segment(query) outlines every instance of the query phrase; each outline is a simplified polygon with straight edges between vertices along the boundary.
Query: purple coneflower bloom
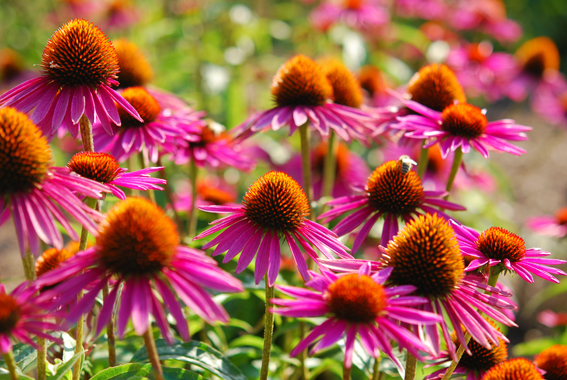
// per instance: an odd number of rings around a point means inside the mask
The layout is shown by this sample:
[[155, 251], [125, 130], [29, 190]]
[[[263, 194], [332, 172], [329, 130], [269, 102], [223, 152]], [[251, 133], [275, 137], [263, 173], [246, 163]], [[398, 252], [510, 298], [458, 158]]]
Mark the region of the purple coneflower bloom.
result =
[[102, 215], [82, 203], [75, 193], [98, 199], [102, 198], [102, 193], [107, 191], [105, 186], [71, 172], [68, 168], [52, 167], [52, 156], [47, 141], [41, 132], [27, 116], [12, 107], [0, 108], [0, 210], [10, 213], [13, 218], [21, 254], [25, 255], [29, 248], [36, 257], [40, 252], [39, 239], [52, 246], [63, 248], [63, 238], [54, 221], [58, 221], [73, 240], [78, 240], [78, 235], [71, 226], [63, 211], [82, 224], [91, 234], [96, 234], [98, 228], [92, 218], [101, 219]]
[[358, 273], [339, 275], [323, 270], [321, 274], [310, 272], [312, 279], [305, 283], [315, 291], [289, 286], [275, 286], [278, 290], [297, 299], [272, 299], [271, 303], [280, 307], [271, 310], [276, 314], [295, 318], [328, 316], [327, 320], [319, 325], [291, 351], [290, 356], [296, 356], [314, 342], [319, 340], [309, 353], [313, 354], [336, 343], [341, 337], [346, 337], [345, 356], [345, 367], [351, 368], [355, 337], [359, 334], [363, 347], [372, 357], [377, 358], [383, 352], [402, 369], [401, 364], [395, 355], [391, 345], [391, 340], [396, 341], [401, 348], [405, 348], [416, 357], [420, 357], [419, 351], [429, 352], [427, 345], [406, 328], [397, 324], [393, 320], [410, 324], [435, 325], [443, 319], [437, 314], [417, 310], [413, 307], [427, 303], [426, 297], [407, 296], [415, 291], [416, 287], [409, 285], [397, 287], [383, 287], [392, 271], [391, 267], [370, 275], [370, 263], [360, 267]]
[[534, 283], [533, 274], [552, 282], [559, 283], [561, 282], [550, 274], [567, 275], [564, 271], [546, 266], [566, 264], [566, 260], [544, 258], [551, 254], [536, 248], [526, 249], [524, 239], [502, 228], [492, 227], [480, 233], [471, 228], [464, 226], [452, 221], [453, 226], [462, 251], [463, 255], [475, 257], [466, 268], [467, 271], [475, 270], [486, 265], [492, 266], [501, 265], [500, 270], [514, 271], [527, 282]]
[[441, 149], [442, 157], [446, 158], [450, 152], [455, 151], [460, 148], [463, 153], [468, 153], [472, 147], [481, 153], [483, 157], [488, 158], [491, 149], [510, 153], [516, 155], [523, 155], [526, 151], [506, 141], [516, 141], [528, 140], [525, 132], [530, 131], [531, 127], [516, 124], [512, 119], [506, 119], [490, 122], [489, 123], [485, 115], [486, 111], [472, 105], [465, 103], [454, 104], [447, 107], [441, 112], [435, 111], [408, 99], [405, 104], [420, 115], [410, 115], [398, 118], [398, 123], [390, 128], [404, 130], [407, 138], [430, 140], [424, 145], [425, 149], [439, 142]]
[[[157, 163], [160, 148], [170, 151], [176, 151], [175, 141], [182, 137], [189, 140], [192, 138], [188, 131], [198, 132], [198, 125], [203, 122], [200, 119], [200, 113], [193, 114], [188, 112], [174, 112], [170, 109], [164, 107], [146, 90], [142, 87], [129, 87], [121, 93], [141, 115], [143, 123], [132, 117], [118, 106], [118, 112], [122, 119], [122, 127], [112, 126], [115, 134], [111, 135], [107, 134], [101, 124], [97, 123], [93, 125], [93, 135], [95, 146], [98, 151], [109, 151], [120, 163], [132, 155], [138, 153], [143, 153], [145, 161]], [[196, 135], [193, 139], [197, 139]]]
[[117, 83], [115, 79], [119, 69], [116, 54], [112, 44], [100, 29], [86, 20], [76, 19], [65, 24], [52, 35], [44, 50], [41, 63], [43, 75], [25, 82], [17, 86], [0, 96], [0, 105], [13, 107], [25, 113], [35, 108], [31, 118], [42, 130], [46, 136], [53, 136], [61, 125], [65, 126], [74, 137], [78, 136], [80, 119], [84, 114], [91, 123], [100, 122], [107, 133], [112, 134], [111, 123], [121, 125], [120, 116], [116, 109], [115, 102], [120, 105], [131, 118], [141, 120], [135, 109], [120, 95], [110, 87]]
[[[417, 288], [414, 294], [427, 298], [427, 303], [419, 306], [422, 310], [447, 316], [456, 334], [458, 342], [467, 348], [467, 353], [472, 354], [467, 346], [462, 327], [481, 345], [489, 349], [498, 344], [500, 339], [506, 341], [506, 337], [483, 318], [480, 313], [508, 326], [516, 326], [500, 309], [511, 309], [515, 307], [504, 299], [512, 294], [479, 282], [465, 276], [463, 259], [453, 230], [447, 221], [434, 215], [428, 214], [419, 216], [410, 222], [388, 244], [386, 248], [382, 247], [381, 264], [387, 267], [394, 267], [387, 283], [396, 286], [412, 285]], [[426, 334], [428, 343], [437, 357], [440, 351], [440, 335], [436, 326], [414, 324], [413, 328], [418, 332]], [[351, 272], [360, 262], [349, 260], [319, 260], [323, 266], [331, 265], [336, 270]], [[450, 336], [448, 322], [442, 320], [440, 324], [444, 340], [451, 358], [455, 359], [456, 348]], [[489, 291], [493, 295], [483, 294], [484, 290]]]
[[390, 18], [387, 9], [383, 7], [379, 1], [373, 0], [343, 0], [338, 2], [326, 1], [322, 3], [311, 12], [310, 19], [315, 27], [326, 32], [335, 23], [341, 21], [349, 27], [355, 29], [365, 31], [369, 31], [387, 24]]
[[92, 308], [99, 293], [106, 284], [111, 284], [111, 290], [100, 313], [97, 325], [97, 335], [110, 320], [115, 304], [119, 304], [117, 324], [119, 337], [123, 335], [130, 317], [137, 335], [142, 335], [148, 330], [151, 313], [165, 340], [173, 341], [160, 298], [177, 322], [177, 328], [184, 341], [189, 339], [188, 326], [175, 294], [194, 312], [209, 323], [216, 321], [228, 322], [228, 316], [224, 309], [215, 303], [203, 287], [223, 292], [242, 291], [243, 287], [239, 281], [217, 267], [216, 262], [200, 251], [180, 245], [178, 233], [174, 223], [158, 206], [143, 198], [130, 198], [117, 204], [110, 212], [102, 224], [94, 247], [78, 253], [60, 265], [58, 269], [45, 273], [36, 280], [38, 287], [60, 283], [52, 290], [44, 292], [44, 297], [58, 296], [57, 304], [63, 305], [76, 298], [78, 293], [91, 284], [90, 291], [65, 315], [68, 321], [73, 322]]
[[309, 279], [307, 264], [297, 242], [299, 243], [311, 258], [316, 259], [318, 255], [309, 244], [315, 245], [327, 258], [332, 258], [329, 250], [344, 258], [352, 258], [347, 252], [348, 248], [338, 241], [336, 235], [324, 227], [307, 219], [310, 210], [306, 195], [298, 183], [285, 173], [273, 171], [266, 174], [251, 185], [244, 197], [242, 206], [200, 206], [201, 210], [209, 212], [234, 214], [212, 222], [214, 226], [194, 238], [199, 239], [225, 229], [222, 233], [203, 246], [203, 250], [217, 245], [212, 256], [228, 251], [222, 262], [226, 263], [241, 253], [235, 273], [240, 273], [249, 265], [256, 255], [255, 280], [257, 285], [267, 271], [270, 287], [274, 284], [279, 271], [281, 255], [280, 239], [284, 239], [288, 244], [300, 273], [305, 280]]
[[107, 192], [110, 192], [120, 199], [125, 201], [126, 195], [117, 186], [145, 191], [150, 189], [155, 190], [164, 190], [157, 184], [166, 184], [166, 180], [158, 178], [153, 178], [149, 174], [163, 169], [163, 167], [152, 167], [128, 173], [128, 169], [121, 168], [113, 156], [105, 153], [93, 152], [79, 152], [72, 157], [67, 166], [70, 169], [83, 177], [91, 179], [103, 184], [107, 187]]
[[286, 125], [290, 125], [290, 135], [294, 133], [298, 128], [308, 122], [326, 138], [332, 128], [344, 141], [350, 141], [353, 137], [358, 139], [365, 140], [369, 129], [368, 123], [372, 121], [372, 117], [367, 113], [358, 109], [340, 104], [332, 103], [333, 93], [333, 88], [323, 71], [322, 67], [309, 58], [302, 55], [297, 55], [281, 66], [273, 80], [271, 91], [277, 106], [269, 110], [253, 114], [233, 131], [236, 138], [243, 139], [268, 127], [277, 130]]
[[[198, 181], [197, 186], [197, 198], [195, 203], [197, 207], [213, 205], [227, 205], [234, 206], [237, 196], [237, 192], [235, 187], [224, 182], [221, 178], [212, 176], [206, 178], [202, 181]], [[174, 207], [176, 211], [190, 212], [193, 204], [190, 183], [187, 182], [180, 185], [176, 190], [174, 196]]]
[[342, 220], [333, 230], [338, 236], [342, 236], [352, 231], [359, 226], [364, 224], [356, 238], [353, 247], [353, 252], [357, 251], [371, 229], [380, 217], [385, 218], [382, 234], [382, 244], [385, 245], [394, 236], [398, 233], [398, 219], [408, 222], [421, 213], [418, 208], [427, 213], [436, 213], [449, 220], [447, 215], [432, 206], [450, 210], [466, 210], [462, 206], [440, 199], [447, 193], [443, 191], [424, 191], [420, 178], [415, 171], [410, 171], [405, 174], [401, 171], [401, 161], [388, 161], [374, 170], [368, 179], [365, 187], [360, 186], [356, 189], [365, 195], [348, 196], [335, 199], [327, 203], [332, 209], [319, 216], [325, 223], [349, 211], [359, 209]]
[[545, 235], [558, 237], [559, 238], [563, 237], [567, 235], [567, 207], [563, 207], [556, 211], [553, 216], [540, 216], [529, 218], [526, 223], [528, 227], [537, 232]]
[[39, 302], [36, 296], [37, 288], [29, 286], [29, 282], [24, 282], [16, 288], [9, 295], [5, 290], [4, 285], [0, 283], [0, 355], [10, 352], [14, 342], [21, 342], [37, 348], [37, 344], [32, 339], [32, 335], [51, 340], [56, 340], [48, 332], [61, 330], [58, 326], [44, 320], [54, 316], [47, 311], [47, 304]]

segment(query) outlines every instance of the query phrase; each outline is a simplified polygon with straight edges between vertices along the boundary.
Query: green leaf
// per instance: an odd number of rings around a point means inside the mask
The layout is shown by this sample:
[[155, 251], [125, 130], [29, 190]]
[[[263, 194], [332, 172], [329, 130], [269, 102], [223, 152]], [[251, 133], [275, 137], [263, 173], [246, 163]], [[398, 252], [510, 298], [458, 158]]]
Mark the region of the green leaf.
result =
[[518, 344], [512, 348], [514, 356], [532, 356], [538, 354], [542, 351], [558, 343], [557, 340], [550, 338], [541, 338], [543, 339], [538, 339]]
[[[193, 341], [182, 343], [179, 342], [173, 345], [169, 345], [162, 339], [156, 341], [157, 352], [161, 360], [175, 360], [190, 363], [200, 367], [223, 379], [236, 380], [247, 380], [239, 369], [235, 366], [220, 352], [212, 348], [201, 342]], [[149, 360], [146, 352], [145, 347], [134, 354], [131, 362], [140, 362]]]
[[[35, 348], [29, 345], [19, 343], [13, 346], [13, 352], [15, 361], [17, 366], [24, 369], [32, 363], [34, 363], [37, 357], [37, 352]], [[0, 365], [6, 366], [5, 362], [0, 358]]]
[[79, 360], [81, 360], [84, 355], [84, 351], [81, 351], [70, 358], [68, 361], [60, 363], [60, 364], [53, 367], [56, 368], [56, 373], [52, 376], [48, 376], [46, 380], [60, 380], [68, 372], [72, 369], [75, 363]]
[[[11, 378], [10, 374], [8, 370], [4, 368], [0, 368], [0, 380], [11, 380]], [[34, 380], [33, 378], [23, 374], [18, 367], [17, 372], [21, 380]]]
[[[147, 364], [145, 365], [137, 363], [133, 363], [109, 368], [96, 374], [91, 380], [126, 380], [133, 379], [140, 380], [144, 379], [155, 380], [151, 364]], [[163, 369], [165, 380], [203, 380], [203, 377], [191, 371], [179, 368], [174, 368], [162, 367]]]

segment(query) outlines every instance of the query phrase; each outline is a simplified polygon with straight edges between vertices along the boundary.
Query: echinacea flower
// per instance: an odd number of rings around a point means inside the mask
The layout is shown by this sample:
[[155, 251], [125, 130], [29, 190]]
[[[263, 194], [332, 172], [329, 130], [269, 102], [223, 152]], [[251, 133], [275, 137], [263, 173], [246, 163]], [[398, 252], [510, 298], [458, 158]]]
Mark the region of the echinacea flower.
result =
[[77, 233], [71, 226], [63, 211], [82, 224], [91, 234], [96, 234], [97, 227], [93, 219], [98, 220], [103, 216], [82, 203], [75, 193], [98, 199], [102, 198], [102, 192], [108, 191], [103, 185], [72, 173], [69, 168], [52, 167], [52, 155], [46, 139], [41, 132], [26, 115], [10, 107], [0, 108], [0, 210], [7, 210], [12, 217], [15, 225], [20, 251], [23, 257], [30, 250], [36, 257], [39, 253], [39, 240], [57, 248], [63, 248], [63, 238], [54, 221], [62, 225], [73, 240], [79, 240]]
[[545, 371], [544, 378], [546, 380], [562, 380], [567, 379], [567, 345], [561, 345], [557, 344], [543, 351], [535, 357], [535, 363], [538, 368]]
[[561, 326], [567, 326], [567, 312], [562, 312], [556, 313], [551, 310], [545, 310], [538, 314], [537, 318], [538, 322], [539, 322], [551, 328]]
[[[202, 181], [198, 181], [197, 186], [197, 198], [195, 203], [197, 207], [212, 205], [232, 205], [236, 200], [237, 196], [237, 192], [234, 186], [229, 185], [219, 178], [211, 177], [207, 177]], [[190, 212], [192, 205], [192, 197], [190, 185], [189, 183], [184, 183], [177, 188], [173, 197], [174, 199], [174, 209], [177, 211]]]
[[175, 150], [173, 139], [184, 136], [188, 139], [187, 132], [182, 127], [190, 128], [201, 121], [184, 112], [173, 112], [169, 109], [164, 109], [155, 97], [142, 87], [129, 87], [122, 92], [122, 96], [129, 101], [141, 116], [143, 122], [129, 115], [120, 105], [117, 110], [122, 120], [121, 128], [113, 124], [113, 135], [107, 134], [101, 123], [93, 124], [93, 136], [96, 150], [110, 152], [120, 163], [134, 154], [142, 153], [145, 160], [153, 163], [157, 162], [160, 147], [171, 152]]
[[19, 342], [37, 347], [37, 344], [32, 340], [32, 336], [36, 336], [50, 340], [56, 340], [48, 332], [61, 330], [58, 326], [52, 323], [45, 321], [53, 316], [47, 311], [47, 304], [39, 302], [36, 296], [37, 290], [35, 287], [31, 287], [27, 281], [14, 289], [10, 294], [6, 293], [4, 285], [0, 283], [0, 355], [10, 352], [14, 343]]
[[417, 310], [413, 307], [428, 302], [424, 297], [409, 296], [416, 288], [412, 286], [391, 287], [383, 286], [393, 269], [385, 269], [370, 276], [370, 264], [360, 266], [358, 273], [337, 275], [325, 270], [320, 274], [311, 271], [312, 279], [304, 284], [315, 291], [289, 286], [275, 286], [279, 291], [296, 299], [272, 299], [271, 303], [279, 307], [272, 309], [275, 314], [293, 318], [314, 317], [326, 317], [325, 321], [321, 323], [291, 351], [290, 356], [295, 356], [317, 341], [309, 353], [313, 354], [336, 343], [340, 339], [346, 336], [345, 353], [345, 367], [351, 368], [355, 340], [358, 333], [362, 345], [369, 355], [377, 359], [382, 351], [402, 369], [401, 363], [395, 355], [392, 346], [392, 341], [398, 343], [400, 348], [405, 348], [416, 357], [420, 357], [419, 351], [429, 352], [428, 346], [410, 331], [394, 322], [399, 321], [411, 324], [435, 325], [443, 319], [436, 314]]
[[338, 236], [343, 236], [363, 224], [361, 231], [357, 235], [353, 247], [353, 253], [357, 250], [379, 218], [384, 217], [384, 224], [382, 232], [382, 244], [386, 245], [389, 240], [398, 233], [398, 219], [408, 222], [421, 213], [419, 209], [426, 213], [436, 213], [448, 219], [447, 215], [432, 206], [450, 210], [466, 210], [462, 206], [440, 199], [447, 193], [443, 191], [424, 191], [421, 180], [415, 171], [410, 171], [404, 174], [401, 169], [401, 161], [388, 161], [375, 169], [373, 173], [368, 177], [366, 186], [355, 188], [364, 195], [347, 196], [335, 199], [326, 204], [333, 208], [318, 217], [325, 223], [352, 210], [357, 210], [339, 222], [333, 230]]
[[123, 37], [113, 42], [118, 61], [119, 71], [117, 75], [118, 88], [138, 87], [147, 85], [151, 80], [153, 76], [153, 70], [145, 56], [137, 45]]
[[[468, 346], [472, 354], [464, 353], [453, 373], [455, 375], [459, 375], [466, 376], [466, 380], [481, 380], [486, 371], [507, 359], [508, 355], [506, 342], [500, 339], [498, 345], [493, 345], [490, 350], [479, 344], [473, 339], [468, 342]], [[445, 367], [425, 377], [424, 380], [441, 380], [447, 370]], [[445, 351], [441, 358], [437, 358], [431, 365], [439, 365], [445, 363], [450, 363], [452, 360]], [[453, 332], [451, 335], [452, 342], [458, 347], [456, 334]], [[486, 320], [499, 331], [501, 330], [491, 321], [488, 319]]]
[[380, 1], [372, 0], [341, 0], [339, 1], [325, 1], [313, 10], [310, 16], [311, 21], [317, 29], [324, 31], [328, 30], [332, 25], [339, 21], [351, 28], [363, 31], [371, 31], [387, 24], [390, 18], [387, 9], [383, 7]]
[[480, 233], [469, 227], [460, 225], [452, 220], [453, 226], [463, 254], [476, 258], [467, 266], [466, 271], [475, 270], [486, 265], [493, 266], [500, 265], [500, 270], [511, 271], [516, 273], [527, 282], [534, 283], [533, 274], [551, 282], [560, 283], [560, 281], [551, 274], [562, 275], [567, 275], [564, 271], [546, 266], [566, 264], [566, 260], [544, 258], [551, 254], [536, 248], [526, 249], [524, 240], [515, 234], [499, 227], [492, 227]]
[[447, 2], [440, 0], [396, 0], [395, 2], [396, 12], [401, 16], [405, 18], [419, 18], [427, 20], [438, 20], [443, 18], [450, 12]]
[[94, 247], [78, 253], [55, 269], [44, 274], [36, 280], [38, 287], [60, 283], [53, 289], [43, 293], [44, 297], [57, 297], [58, 305], [63, 305], [76, 298], [78, 293], [89, 285], [91, 290], [65, 315], [68, 321], [73, 322], [92, 308], [99, 293], [106, 284], [111, 284], [111, 290], [100, 312], [97, 327], [97, 334], [108, 324], [117, 303], [117, 329], [119, 337], [123, 335], [130, 317], [136, 334], [143, 335], [149, 327], [151, 313], [166, 341], [173, 342], [161, 301], [177, 322], [177, 329], [184, 340], [189, 340], [188, 326], [176, 295], [194, 312], [209, 323], [228, 320], [228, 316], [224, 309], [215, 303], [204, 287], [223, 292], [243, 291], [241, 283], [229, 274], [219, 269], [215, 261], [198, 250], [181, 246], [175, 224], [160, 207], [143, 198], [128, 198], [111, 209], [102, 224]]
[[128, 173], [128, 169], [121, 168], [115, 158], [111, 154], [96, 152], [79, 152], [74, 155], [67, 165], [69, 169], [83, 177], [91, 179], [100, 183], [107, 187], [107, 192], [110, 192], [120, 199], [125, 201], [126, 195], [117, 186], [144, 191], [149, 190], [164, 190], [158, 184], [166, 184], [166, 180], [159, 178], [153, 178], [149, 174], [160, 170], [164, 167], [152, 167]]
[[281, 255], [280, 240], [286, 240], [300, 273], [305, 280], [309, 279], [307, 264], [297, 242], [299, 243], [311, 258], [316, 259], [318, 255], [309, 244], [315, 245], [327, 258], [332, 258], [329, 250], [344, 258], [353, 258], [345, 251], [349, 249], [338, 241], [336, 235], [324, 227], [308, 219], [310, 210], [306, 195], [298, 183], [285, 173], [272, 171], [255, 181], [249, 188], [243, 199], [242, 205], [234, 206], [200, 206], [201, 210], [209, 212], [234, 214], [212, 222], [214, 226], [194, 238], [200, 239], [224, 229], [224, 231], [202, 247], [206, 249], [217, 245], [212, 256], [228, 251], [222, 263], [226, 263], [241, 253], [235, 273], [243, 272], [256, 256], [255, 277], [256, 285], [260, 282], [263, 276], [268, 273], [269, 286], [273, 286], [279, 271]]
[[567, 127], [567, 81], [564, 75], [559, 73], [554, 81], [554, 86], [539, 86], [531, 101], [532, 110], [549, 123], [563, 127]]
[[446, 107], [442, 112], [434, 111], [408, 100], [408, 107], [418, 113], [418, 115], [410, 115], [398, 118], [398, 123], [390, 128], [403, 130], [405, 138], [419, 139], [428, 141], [423, 148], [427, 148], [439, 142], [443, 158], [447, 157], [449, 153], [460, 149], [464, 153], [470, 152], [471, 147], [479, 152], [483, 157], [488, 158], [490, 150], [501, 151], [516, 155], [523, 155], [526, 151], [508, 142], [527, 140], [526, 132], [531, 130], [531, 127], [516, 124], [512, 119], [506, 119], [489, 122], [485, 115], [486, 111], [466, 103], [453, 104]]
[[362, 67], [358, 73], [357, 78], [363, 90], [365, 91], [368, 105], [372, 107], [382, 107], [391, 105], [396, 99], [387, 92], [388, 87], [384, 79], [381, 71], [375, 66], [371, 65], [367, 65]]
[[546, 235], [560, 238], [567, 235], [567, 206], [559, 209], [555, 212], [553, 216], [540, 216], [529, 218], [526, 223], [528, 227], [536, 232]]
[[544, 378], [536, 366], [532, 362], [525, 358], [514, 358], [503, 362], [493, 367], [485, 373], [481, 380], [544, 380]]
[[243, 139], [268, 127], [277, 130], [286, 125], [290, 125], [290, 135], [307, 122], [324, 137], [328, 136], [331, 128], [344, 140], [349, 141], [353, 138], [366, 138], [359, 130], [361, 123], [370, 122], [371, 118], [366, 112], [347, 106], [331, 103], [333, 96], [333, 88], [323, 72], [321, 66], [306, 56], [298, 55], [289, 60], [281, 66], [272, 82], [271, 91], [277, 106], [269, 110], [253, 114], [239, 126], [232, 131], [236, 139]]
[[114, 103], [118, 103], [129, 117], [136, 120], [142, 120], [137, 112], [124, 98], [110, 87], [117, 83], [115, 79], [118, 72], [118, 62], [113, 45], [101, 30], [88, 21], [80, 19], [75, 19], [63, 25], [52, 35], [43, 52], [41, 65], [43, 72], [41, 77], [26, 81], [0, 96], [0, 105], [13, 107], [25, 113], [35, 108], [31, 118], [42, 130], [46, 136], [53, 136], [60, 126], [64, 125], [74, 137], [78, 136], [80, 118], [85, 115], [93, 125], [97, 119], [107, 133], [112, 134], [111, 123], [121, 126], [121, 118]]

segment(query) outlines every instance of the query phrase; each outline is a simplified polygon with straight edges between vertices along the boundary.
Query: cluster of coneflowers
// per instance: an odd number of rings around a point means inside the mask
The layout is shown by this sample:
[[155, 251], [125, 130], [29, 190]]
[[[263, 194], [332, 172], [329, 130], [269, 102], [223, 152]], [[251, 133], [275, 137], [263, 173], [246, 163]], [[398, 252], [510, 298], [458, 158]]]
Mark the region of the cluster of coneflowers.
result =
[[[525, 152], [512, 142], [526, 139], [528, 128], [508, 119], [488, 122], [486, 111], [467, 103], [461, 84], [448, 66], [435, 64], [422, 67], [402, 92], [390, 92], [398, 107], [375, 108], [365, 104], [360, 82], [341, 62], [329, 60], [318, 62], [299, 54], [283, 64], [272, 81], [274, 108], [251, 115], [242, 125], [227, 133], [173, 95], [148, 85], [152, 71], [137, 47], [124, 39], [112, 43], [94, 24], [78, 18], [65, 24], [51, 36], [42, 55], [42, 75], [19, 85], [0, 96], [0, 221], [13, 220], [27, 280], [9, 294], [0, 288], [0, 351], [13, 380], [20, 376], [11, 349], [16, 341], [37, 347], [38, 380], [46, 379], [46, 342], [51, 332], [75, 326], [77, 354], [83, 353], [83, 322], [102, 293], [102, 306], [96, 315], [96, 334], [108, 334], [109, 366], [117, 365], [113, 336], [123, 337], [129, 326], [142, 338], [157, 380], [164, 378], [151, 324], [155, 324], [167, 342], [190, 339], [187, 317], [192, 312], [208, 323], [229, 322], [229, 315], [209, 292], [243, 292], [242, 282], [220, 268], [214, 256], [224, 254], [222, 264], [237, 258], [236, 274], [252, 267], [256, 285], [264, 279], [266, 294], [265, 334], [260, 379], [268, 379], [274, 314], [295, 318], [321, 317], [325, 319], [302, 338], [289, 355], [313, 354], [344, 340], [344, 379], [349, 379], [356, 340], [375, 361], [374, 378], [379, 379], [379, 360], [383, 353], [399, 367], [407, 379], [415, 379], [417, 360], [451, 364], [430, 375], [428, 379], [448, 379], [454, 373], [473, 379], [541, 379], [543, 371], [554, 372], [554, 357], [566, 358], [564, 347], [540, 353], [534, 364], [526, 359], [507, 360], [506, 337], [497, 325], [515, 326], [512, 293], [498, 282], [499, 274], [515, 273], [530, 283], [535, 275], [556, 283], [564, 272], [552, 266], [565, 263], [538, 249], [527, 249], [521, 236], [495, 226], [479, 233], [445, 211], [465, 211], [464, 207], [448, 200], [464, 154], [476, 149], [486, 159], [492, 150], [519, 155]], [[252, 135], [285, 127], [300, 134], [302, 174], [299, 181], [279, 169], [266, 173], [250, 185], [240, 204], [220, 189], [206, 201], [197, 202], [199, 168], [225, 166], [249, 171], [255, 163], [243, 145]], [[422, 151], [417, 163], [407, 156], [386, 161], [343, 193], [332, 198], [345, 173], [342, 156], [350, 154], [336, 139], [349, 143], [356, 140], [367, 146], [380, 138]], [[160, 162], [165, 159], [190, 168], [191, 196], [185, 223], [190, 240], [210, 237], [200, 250], [184, 244], [183, 225]], [[65, 167], [54, 167], [49, 142], [54, 136], [68, 133], [82, 141], [83, 151], [76, 153]], [[424, 190], [428, 156], [437, 148], [442, 159], [453, 158], [444, 189]], [[354, 259], [374, 228], [382, 229], [377, 261]], [[294, 286], [277, 284], [283, 258], [291, 256], [302, 279]], [[195, 234], [199, 210], [227, 215], [210, 223], [212, 227]], [[313, 179], [317, 150], [310, 147], [313, 140], [322, 141], [321, 176], [316, 193]], [[163, 188], [172, 208], [168, 213], [156, 204], [154, 192]], [[122, 200], [103, 214], [105, 197], [114, 196]], [[134, 165], [138, 157], [140, 170], [130, 171], [120, 166], [124, 161]], [[63, 229], [78, 247], [64, 247]], [[73, 370], [73, 379], [81, 378], [80, 359]], [[406, 350], [405, 366], [395, 350]], [[350, 248], [345, 244], [353, 230], [356, 236]], [[75, 221], [83, 226], [80, 236], [72, 226]], [[325, 226], [336, 218], [341, 220], [330, 229]], [[161, 170], [161, 178], [150, 177]], [[169, 327], [174, 319], [176, 332]]]

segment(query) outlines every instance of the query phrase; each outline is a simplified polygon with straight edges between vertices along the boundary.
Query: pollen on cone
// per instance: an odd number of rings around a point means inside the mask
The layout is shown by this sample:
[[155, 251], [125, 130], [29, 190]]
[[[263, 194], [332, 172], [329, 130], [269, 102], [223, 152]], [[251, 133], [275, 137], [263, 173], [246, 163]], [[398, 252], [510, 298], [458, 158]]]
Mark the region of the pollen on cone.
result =
[[486, 372], [482, 379], [483, 380], [544, 380], [544, 377], [539, 372], [534, 364], [530, 361], [524, 358], [514, 358], [496, 365]]
[[483, 114], [481, 109], [472, 105], [465, 103], [461, 103], [457, 104], [451, 104], [444, 109], [442, 113], [442, 126], [443, 130], [451, 133], [452, 135], [464, 137], [469, 139], [478, 137], [482, 135], [488, 123], [486, 116]]
[[457, 102], [462, 103], [466, 102], [466, 97], [463, 89], [452, 70], [443, 64], [432, 64], [423, 67], [419, 71], [412, 79], [408, 85], [407, 91], [412, 97], [411, 99], [434, 110], [441, 112], [448, 106]]
[[139, 86], [143, 86], [149, 83], [153, 76], [153, 71], [147, 59], [138, 46], [124, 38], [114, 41], [114, 45], [118, 59], [120, 70], [117, 80], [119, 83], [119, 88], [125, 88]]
[[144, 121], [144, 123], [140, 122], [125, 111], [122, 107], [118, 107], [118, 111], [122, 122], [122, 127], [140, 127], [155, 120], [161, 111], [161, 107], [155, 98], [151, 95], [142, 87], [129, 87], [122, 92], [122, 96], [133, 106]]
[[327, 78], [333, 89], [333, 93], [334, 103], [350, 107], [357, 108], [361, 106], [363, 100], [362, 91], [360, 84], [352, 72], [350, 72], [344, 64], [334, 59], [329, 59], [322, 62], [323, 71]]
[[79, 152], [72, 157], [67, 166], [76, 173], [84, 177], [103, 183], [107, 183], [115, 179], [120, 169], [119, 165], [115, 158], [110, 154], [98, 152]]

